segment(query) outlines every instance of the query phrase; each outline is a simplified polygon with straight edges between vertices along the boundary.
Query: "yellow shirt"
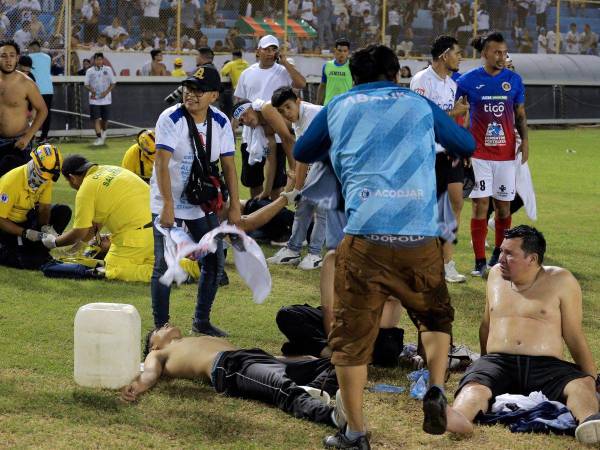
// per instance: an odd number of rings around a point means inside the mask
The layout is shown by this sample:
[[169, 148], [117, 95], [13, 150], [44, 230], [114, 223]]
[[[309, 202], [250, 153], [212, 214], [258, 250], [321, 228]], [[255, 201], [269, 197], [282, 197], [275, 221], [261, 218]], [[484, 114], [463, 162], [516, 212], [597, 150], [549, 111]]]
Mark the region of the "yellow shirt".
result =
[[141, 150], [140, 146], [136, 143], [129, 148], [124, 155], [121, 166], [135, 173], [146, 182], [148, 183], [152, 175], [154, 162]]
[[249, 67], [249, 63], [243, 59], [239, 58], [231, 61], [224, 65], [220, 73], [224, 76], [229, 76], [231, 80], [233, 89], [235, 89], [241, 74], [245, 69]]
[[28, 174], [27, 163], [10, 171], [0, 178], [0, 217], [7, 219], [15, 223], [21, 223], [27, 221], [27, 213], [38, 204], [51, 204], [52, 188], [53, 182], [49, 181], [43, 184], [36, 190], [31, 189], [28, 183]]
[[136, 175], [129, 171], [117, 166], [101, 165], [90, 167], [77, 193], [75, 203], [75, 214], [73, 228], [89, 228], [95, 223], [103, 224], [113, 235], [113, 242], [122, 241], [118, 234], [141, 229], [151, 221], [149, 190], [149, 186]]
[[176, 68], [172, 71], [171, 72], [171, 76], [178, 77], [186, 77], [187, 75], [187, 74], [183, 68]]

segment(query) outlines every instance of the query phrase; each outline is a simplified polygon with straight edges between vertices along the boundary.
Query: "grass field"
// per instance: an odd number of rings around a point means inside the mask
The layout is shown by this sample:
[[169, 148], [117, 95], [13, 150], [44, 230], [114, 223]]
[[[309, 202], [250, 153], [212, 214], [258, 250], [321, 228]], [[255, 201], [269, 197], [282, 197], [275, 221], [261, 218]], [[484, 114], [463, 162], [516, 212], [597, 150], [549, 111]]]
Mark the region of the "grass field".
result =
[[[116, 392], [81, 388], [73, 382], [73, 319], [79, 306], [92, 302], [132, 303], [140, 311], [143, 332], [152, 326], [149, 285], [116, 282], [56, 280], [45, 279], [41, 273], [0, 268], [0, 448], [98, 448], [307, 449], [320, 448], [322, 437], [333, 429], [292, 418], [274, 408], [255, 402], [217, 396], [209, 385], [188, 381], [163, 381], [134, 406], [121, 403]], [[580, 281], [584, 294], [584, 327], [596, 361], [600, 364], [600, 284], [598, 270], [600, 232], [598, 226], [600, 163], [600, 130], [573, 129], [531, 132], [531, 166], [538, 199], [538, 227], [545, 233], [548, 244], [546, 264], [569, 268]], [[366, 393], [366, 408], [374, 449], [580, 449], [574, 438], [539, 435], [516, 435], [501, 427], [479, 427], [470, 439], [459, 440], [447, 435], [436, 437], [422, 433], [420, 404], [406, 395]], [[228, 331], [232, 342], [242, 347], [258, 346], [277, 354], [282, 341], [273, 317], [280, 306], [297, 303], [319, 304], [318, 271], [306, 272], [290, 267], [272, 267], [273, 292], [263, 305], [252, 304], [250, 291], [244, 286], [229, 261], [230, 285], [219, 290], [213, 311], [213, 322]], [[484, 302], [484, 281], [470, 278], [466, 284], [450, 287], [456, 314], [454, 341], [478, 349], [478, 325]], [[106, 148], [94, 149], [85, 141], [60, 144], [64, 153], [81, 152], [96, 162], [118, 164], [131, 139], [113, 139]], [[186, 331], [190, 328], [195, 300], [195, 286], [187, 285], [172, 291], [171, 322]], [[462, 221], [463, 225], [456, 257], [458, 267], [464, 272], [471, 271], [472, 257], [468, 227], [471, 206], [466, 203]], [[408, 387], [405, 370], [371, 369], [369, 383], [385, 382]], [[55, 200], [73, 204], [74, 192], [61, 178], [55, 190]], [[405, 342], [415, 342], [416, 332], [405, 316], [400, 323], [406, 329]], [[522, 211], [513, 218], [513, 224], [530, 223]], [[454, 391], [460, 376], [452, 375], [448, 392]], [[268, 247], [263, 249], [268, 257], [276, 250]]]

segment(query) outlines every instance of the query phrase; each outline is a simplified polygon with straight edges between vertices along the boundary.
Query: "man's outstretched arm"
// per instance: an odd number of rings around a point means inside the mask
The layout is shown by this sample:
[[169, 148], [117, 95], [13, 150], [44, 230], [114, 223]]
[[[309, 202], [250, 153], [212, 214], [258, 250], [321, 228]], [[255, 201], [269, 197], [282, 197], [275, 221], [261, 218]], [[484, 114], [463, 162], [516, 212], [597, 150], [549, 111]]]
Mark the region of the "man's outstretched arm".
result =
[[153, 387], [157, 382], [161, 375], [164, 367], [165, 359], [160, 357], [158, 352], [154, 351], [149, 354], [146, 359], [144, 365], [144, 370], [133, 382], [126, 386], [121, 391], [121, 398], [126, 401], [133, 402], [137, 400], [137, 397]]

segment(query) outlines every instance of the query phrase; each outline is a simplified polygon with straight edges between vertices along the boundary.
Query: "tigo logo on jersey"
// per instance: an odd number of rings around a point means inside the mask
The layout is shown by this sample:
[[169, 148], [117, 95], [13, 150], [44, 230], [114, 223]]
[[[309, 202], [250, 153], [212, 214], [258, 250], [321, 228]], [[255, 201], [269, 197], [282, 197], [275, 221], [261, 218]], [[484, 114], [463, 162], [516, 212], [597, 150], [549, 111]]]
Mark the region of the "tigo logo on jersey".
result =
[[496, 117], [502, 117], [503, 113], [505, 112], [505, 108], [504, 103], [490, 104], [488, 103], [484, 105], [484, 112], [488, 113], [492, 113]]

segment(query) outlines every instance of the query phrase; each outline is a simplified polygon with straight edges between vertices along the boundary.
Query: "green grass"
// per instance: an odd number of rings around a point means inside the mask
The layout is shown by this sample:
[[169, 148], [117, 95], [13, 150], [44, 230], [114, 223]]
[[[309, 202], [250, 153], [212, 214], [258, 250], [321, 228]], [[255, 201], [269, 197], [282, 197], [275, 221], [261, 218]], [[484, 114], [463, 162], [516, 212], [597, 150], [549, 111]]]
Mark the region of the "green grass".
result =
[[[152, 325], [149, 285], [119, 282], [55, 280], [45, 279], [40, 273], [0, 268], [0, 448], [108, 448], [299, 449], [320, 448], [321, 438], [332, 429], [289, 417], [275, 408], [255, 402], [217, 396], [210, 386], [198, 382], [182, 381], [162, 382], [134, 406], [121, 404], [115, 391], [80, 388], [73, 381], [73, 319], [79, 306], [92, 302], [114, 302], [134, 304], [141, 314], [143, 331]], [[545, 234], [548, 242], [547, 263], [567, 267], [578, 277], [584, 293], [584, 327], [596, 361], [600, 362], [600, 333], [598, 326], [600, 307], [600, 283], [597, 279], [600, 234], [598, 230], [598, 181], [600, 177], [599, 130], [570, 129], [531, 132], [531, 166], [538, 199], [538, 226]], [[422, 433], [420, 404], [405, 395], [366, 393], [366, 408], [374, 448], [545, 449], [580, 448], [572, 438], [540, 435], [515, 435], [501, 427], [479, 427], [471, 439], [457, 440], [447, 435], [435, 437]], [[251, 295], [229, 262], [230, 286], [219, 290], [213, 313], [214, 322], [230, 332], [232, 342], [242, 347], [258, 346], [277, 354], [282, 341], [273, 317], [280, 306], [296, 303], [319, 304], [318, 273], [283, 267], [272, 267], [273, 291], [264, 305], [254, 305]], [[457, 314], [454, 329], [455, 342], [478, 348], [478, 325], [484, 302], [484, 282], [470, 278], [465, 285], [449, 287]], [[92, 149], [85, 140], [60, 145], [64, 153], [81, 152], [96, 162], [118, 164], [131, 139], [113, 139], [106, 148]], [[171, 321], [187, 332], [191, 324], [196, 286], [188, 285], [172, 290]], [[463, 213], [460, 240], [456, 257], [458, 267], [464, 272], [470, 271], [472, 262], [468, 228], [470, 208], [467, 204]], [[406, 371], [371, 369], [370, 382], [385, 382], [407, 386]], [[55, 190], [55, 201], [73, 204], [74, 192], [61, 178]], [[409, 320], [403, 316], [401, 324], [406, 330], [406, 342], [415, 342], [415, 332]], [[520, 211], [513, 220], [513, 224], [530, 222]], [[449, 381], [449, 393], [456, 387], [459, 376], [454, 374]], [[267, 257], [274, 252], [274, 248], [264, 248]]]

